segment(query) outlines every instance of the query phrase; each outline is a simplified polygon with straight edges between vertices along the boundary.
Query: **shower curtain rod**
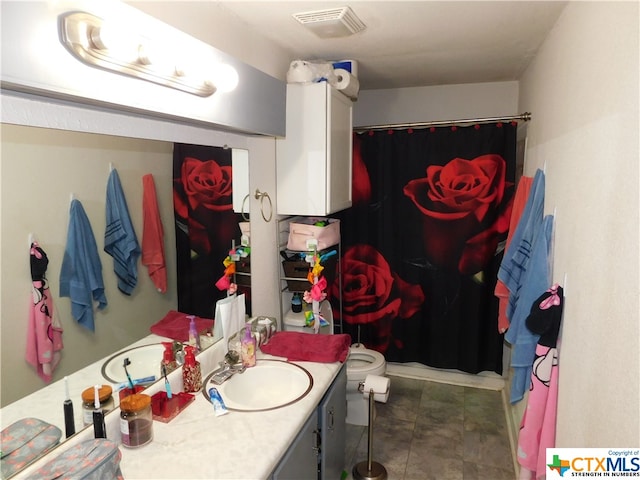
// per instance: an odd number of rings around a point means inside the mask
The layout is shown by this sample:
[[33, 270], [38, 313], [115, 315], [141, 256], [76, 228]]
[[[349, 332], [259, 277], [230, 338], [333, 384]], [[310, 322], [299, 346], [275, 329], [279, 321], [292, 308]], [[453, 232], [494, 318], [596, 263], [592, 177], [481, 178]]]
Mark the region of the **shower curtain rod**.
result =
[[369, 130], [399, 129], [408, 128], [423, 128], [435, 126], [449, 126], [465, 124], [470, 124], [489, 123], [519, 120], [526, 122], [531, 120], [531, 112], [526, 112], [518, 115], [501, 117], [490, 117], [470, 119], [422, 122], [398, 124], [375, 125], [356, 127], [353, 128], [354, 132], [363, 132]]

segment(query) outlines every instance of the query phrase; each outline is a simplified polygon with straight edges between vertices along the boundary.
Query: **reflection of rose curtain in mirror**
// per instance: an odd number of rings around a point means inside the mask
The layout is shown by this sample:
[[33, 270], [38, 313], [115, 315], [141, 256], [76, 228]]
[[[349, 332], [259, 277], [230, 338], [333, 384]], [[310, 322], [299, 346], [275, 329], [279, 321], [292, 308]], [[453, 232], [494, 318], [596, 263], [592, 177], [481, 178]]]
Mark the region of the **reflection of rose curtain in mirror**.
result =
[[[240, 215], [233, 212], [232, 199], [232, 149], [184, 144], [174, 144], [173, 176], [174, 180], [174, 211], [176, 230], [178, 304], [178, 311], [206, 318], [213, 318], [216, 300], [226, 297], [227, 293], [215, 287], [216, 281], [223, 275], [224, 269], [223, 261], [228, 254], [234, 239], [238, 245], [241, 234], [238, 224]], [[250, 294], [240, 288], [241, 293]]]
[[[486, 371], [502, 372], [502, 339], [497, 326], [497, 300], [493, 293], [508, 227], [515, 181], [516, 124], [499, 124], [381, 131], [372, 131], [354, 135], [353, 184], [353, 207], [335, 216], [342, 222], [343, 330], [357, 340], [358, 326], [363, 344], [385, 354], [388, 362], [416, 362], [433, 367], [459, 370], [471, 373]], [[332, 293], [335, 315], [339, 315], [336, 298], [338, 282], [334, 282]]]

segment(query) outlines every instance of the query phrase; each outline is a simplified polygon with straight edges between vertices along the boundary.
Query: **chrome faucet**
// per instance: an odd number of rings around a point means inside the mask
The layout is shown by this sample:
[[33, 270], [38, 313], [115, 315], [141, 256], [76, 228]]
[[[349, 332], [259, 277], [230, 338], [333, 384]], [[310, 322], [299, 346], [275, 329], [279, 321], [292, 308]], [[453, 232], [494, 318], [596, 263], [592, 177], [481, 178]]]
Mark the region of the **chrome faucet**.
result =
[[211, 380], [214, 384], [219, 385], [223, 383], [236, 373], [243, 373], [247, 368], [241, 363], [230, 363], [228, 360], [229, 355], [225, 356], [225, 361], [219, 363], [220, 368], [212, 375]]

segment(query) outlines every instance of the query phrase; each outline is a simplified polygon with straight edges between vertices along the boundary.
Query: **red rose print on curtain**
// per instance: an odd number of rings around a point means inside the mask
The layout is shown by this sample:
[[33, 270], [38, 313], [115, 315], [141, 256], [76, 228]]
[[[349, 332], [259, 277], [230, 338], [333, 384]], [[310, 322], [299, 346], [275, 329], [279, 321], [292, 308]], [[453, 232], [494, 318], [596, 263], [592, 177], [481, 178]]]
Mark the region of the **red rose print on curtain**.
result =
[[[404, 281], [392, 270], [383, 255], [370, 245], [360, 244], [348, 249], [344, 254], [342, 260], [343, 279], [342, 292], [343, 311], [342, 321], [353, 325], [362, 324], [374, 324], [376, 333], [375, 343], [370, 346], [384, 354], [392, 340], [392, 325], [394, 321], [411, 317], [420, 309], [425, 299], [420, 285], [412, 285]], [[332, 297], [336, 298], [340, 295], [338, 281], [332, 285]]]
[[427, 258], [437, 267], [456, 268], [464, 275], [472, 275], [483, 269], [496, 251], [499, 239], [508, 229], [511, 212], [512, 195], [505, 200], [505, 190], [512, 185], [505, 178], [506, 162], [500, 155], [488, 154], [470, 160], [454, 158], [443, 166], [435, 165], [427, 166], [426, 177], [409, 181], [404, 187], [404, 194], [410, 198], [423, 215], [424, 246]]
[[365, 163], [363, 161], [361, 153], [361, 142], [359, 136], [354, 133], [353, 138], [352, 171], [352, 204], [355, 205], [368, 203], [371, 199], [371, 183]]
[[219, 147], [212, 147], [182, 144], [174, 144], [174, 204], [176, 227], [176, 240], [178, 271], [178, 309], [183, 312], [209, 318], [213, 318], [215, 303], [218, 299], [224, 297], [227, 293], [216, 288], [215, 283], [224, 273], [223, 261], [227, 256], [234, 240], [239, 243], [241, 233], [239, 227], [239, 216], [233, 212], [232, 197], [232, 150]]
[[186, 157], [182, 164], [182, 176], [181, 180], [190, 208], [193, 210], [200, 208], [216, 211], [232, 210], [232, 166], [221, 166], [214, 159], [202, 161], [195, 158]]

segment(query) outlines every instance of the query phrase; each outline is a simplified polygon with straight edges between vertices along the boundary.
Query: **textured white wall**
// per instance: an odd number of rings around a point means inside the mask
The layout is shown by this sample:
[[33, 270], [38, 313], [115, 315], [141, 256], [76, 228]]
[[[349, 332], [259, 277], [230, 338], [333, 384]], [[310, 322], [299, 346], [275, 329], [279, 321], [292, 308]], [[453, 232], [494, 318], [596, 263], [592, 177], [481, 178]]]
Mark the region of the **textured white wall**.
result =
[[518, 111], [518, 82], [512, 81], [423, 87], [416, 87], [396, 89], [365, 90], [360, 92], [358, 101], [354, 103], [354, 127], [385, 124], [467, 119], [485, 117], [507, 116], [523, 113]]
[[525, 174], [532, 175], [546, 164], [546, 214], [556, 212], [554, 279], [560, 283], [567, 274], [566, 300], [561, 337], [557, 445], [561, 447], [620, 447], [640, 444], [640, 402], [639, 257], [639, 135], [638, 111], [639, 103], [639, 4], [635, 2], [570, 2], [522, 78], [520, 85], [520, 107], [534, 114], [529, 126]]

